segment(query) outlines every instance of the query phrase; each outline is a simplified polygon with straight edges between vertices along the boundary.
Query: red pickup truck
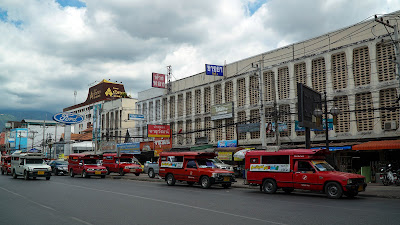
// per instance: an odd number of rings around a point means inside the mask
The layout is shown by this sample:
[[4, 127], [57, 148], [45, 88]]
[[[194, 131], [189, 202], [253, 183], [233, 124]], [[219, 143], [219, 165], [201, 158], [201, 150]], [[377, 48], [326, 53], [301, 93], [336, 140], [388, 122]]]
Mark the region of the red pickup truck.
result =
[[334, 171], [336, 170], [325, 161], [325, 150], [301, 149], [293, 149], [291, 150], [281, 150], [276, 152], [258, 151], [250, 151], [246, 153], [245, 160], [246, 177], [247, 183], [251, 184], [260, 185], [260, 190], [269, 194], [275, 193], [278, 188], [282, 188], [284, 192], [289, 193], [296, 189], [300, 189], [324, 192], [329, 198], [340, 198], [343, 194], [349, 197], [354, 197], [360, 192], [364, 191], [367, 185], [364, 176], [356, 174]]
[[11, 156], [9, 155], [3, 155], [5, 156], [1, 156], [1, 173], [2, 175], [7, 174], [7, 175], [11, 173]]
[[159, 176], [165, 179], [168, 185], [174, 185], [176, 181], [184, 181], [191, 185], [198, 182], [202, 188], [208, 188], [214, 184], [221, 184], [225, 188], [229, 188], [235, 180], [234, 172], [223, 169], [218, 169], [212, 159], [217, 156], [215, 153], [195, 152], [160, 152], [159, 167]]
[[122, 176], [127, 173], [132, 173], [138, 176], [143, 172], [143, 169], [141, 165], [137, 159], [135, 158], [133, 154], [120, 154], [120, 156], [117, 155], [117, 153], [104, 153], [103, 156], [103, 166], [105, 166], [107, 170], [107, 174], [110, 174], [111, 172], [118, 173]]
[[68, 160], [68, 169], [70, 177], [74, 177], [75, 174], [78, 174], [85, 178], [89, 178], [92, 176], [100, 176], [101, 178], [105, 178], [107, 171], [107, 169], [103, 166], [101, 166], [99, 161], [100, 157], [99, 155], [73, 153], [75, 154], [70, 154]]

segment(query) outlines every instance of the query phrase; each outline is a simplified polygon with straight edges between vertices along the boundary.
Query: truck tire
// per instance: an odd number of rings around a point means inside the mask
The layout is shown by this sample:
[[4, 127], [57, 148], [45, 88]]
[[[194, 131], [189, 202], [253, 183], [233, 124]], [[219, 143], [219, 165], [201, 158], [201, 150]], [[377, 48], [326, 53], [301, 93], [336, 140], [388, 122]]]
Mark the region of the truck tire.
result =
[[69, 173], [70, 177], [74, 177], [73, 169], [70, 169]]
[[275, 181], [271, 179], [268, 179], [264, 180], [264, 181], [262, 185], [262, 190], [264, 193], [271, 194], [275, 193], [277, 189], [277, 185]]
[[106, 176], [104, 175], [100, 175], [102, 176], [100, 177], [104, 179]]
[[17, 176], [14, 169], [12, 172], [12, 175], [13, 179], [17, 179]]
[[84, 178], [89, 178], [91, 177], [87, 174], [86, 170], [83, 170], [81, 176]]
[[1, 169], [1, 174], [4, 175], [4, 171], [5, 170]]
[[135, 173], [136, 176], [140, 176], [140, 173]]
[[338, 199], [342, 197], [343, 191], [341, 185], [335, 182], [329, 182], [325, 187], [325, 192], [328, 198], [334, 199]]
[[155, 177], [155, 173], [153, 169], [149, 169], [148, 174], [148, 175], [150, 178], [154, 178]]
[[119, 171], [120, 176], [124, 176], [125, 173], [124, 172], [122, 168], [120, 168]]
[[211, 182], [209, 177], [207, 176], [203, 176], [202, 178], [201, 176], [200, 183], [202, 188], [205, 189], [209, 188], [211, 186]]
[[226, 189], [231, 187], [231, 186], [230, 182], [229, 184], [222, 184], [222, 187]]
[[46, 180], [50, 180], [50, 176], [48, 176], [47, 175]]
[[109, 175], [110, 175], [110, 171], [107, 166], [106, 170], [107, 170], [106, 174]]
[[57, 176], [58, 176], [59, 172], [58, 169], [55, 169], [54, 171], [54, 175]]
[[25, 169], [24, 174], [24, 178], [25, 180], [29, 180], [29, 175], [27, 171]]
[[173, 174], [168, 174], [166, 178], [166, 181], [168, 186], [172, 186], [175, 185], [176, 181]]

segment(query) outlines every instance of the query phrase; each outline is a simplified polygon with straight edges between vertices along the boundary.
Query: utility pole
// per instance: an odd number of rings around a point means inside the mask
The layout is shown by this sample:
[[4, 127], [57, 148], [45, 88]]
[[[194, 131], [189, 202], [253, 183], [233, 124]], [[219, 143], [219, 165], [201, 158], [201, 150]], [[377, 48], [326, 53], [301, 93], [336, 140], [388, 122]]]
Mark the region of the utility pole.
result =
[[34, 148], [34, 144], [35, 134], [39, 132], [36, 131], [31, 131], [32, 135], [32, 139], [31, 137], [32, 141], [31, 149], [32, 148], [33, 149]]
[[170, 94], [171, 90], [171, 80], [170, 82], [171, 78], [171, 71], [172, 73], [171, 65], [170, 65], [168, 66], [167, 67], [167, 90], [168, 92], [166, 93]]
[[44, 153], [45, 149], [45, 119], [43, 122], [43, 136], [42, 145], [43, 149], [42, 147], [42, 153]]
[[[392, 28], [394, 31], [394, 40], [392, 39], [394, 45], [395, 55], [395, 62], [397, 70], [395, 73], [397, 77], [399, 80], [399, 89], [400, 87], [400, 47], [398, 33], [398, 28], [396, 24], [394, 25], [390, 25], [389, 20], [386, 20], [386, 22], [383, 21], [383, 17], [380, 17], [380, 20], [375, 14], [375, 21], [382, 24], [386, 27]], [[399, 97], [396, 102], [398, 102], [400, 99], [400, 95]], [[389, 34], [390, 36], [390, 33]]]
[[[262, 149], [266, 148], [267, 144], [266, 143], [266, 136], [265, 113], [263, 105], [264, 101], [263, 99], [263, 95], [262, 88], [263, 90], [262, 75], [262, 59], [261, 61], [260, 59], [259, 64], [257, 64], [255, 68], [258, 68], [259, 76], [259, 86], [260, 104], [260, 132], [262, 144]], [[255, 66], [253, 65], [252, 65], [253, 67]]]

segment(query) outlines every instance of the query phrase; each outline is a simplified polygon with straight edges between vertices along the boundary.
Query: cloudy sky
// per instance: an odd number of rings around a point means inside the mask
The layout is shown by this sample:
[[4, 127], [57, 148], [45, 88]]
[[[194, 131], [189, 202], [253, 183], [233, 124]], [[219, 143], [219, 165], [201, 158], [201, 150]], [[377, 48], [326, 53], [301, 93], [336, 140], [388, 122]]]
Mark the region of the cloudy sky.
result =
[[1, 93], [0, 110], [13, 109], [46, 110], [50, 112], [56, 112], [74, 104], [74, 91], [77, 91], [76, 104], [85, 101], [89, 87], [105, 78], [123, 83], [128, 94], [136, 97], [138, 93], [151, 87], [151, 72], [166, 73], [166, 66], [172, 65], [173, 80], [193, 75], [204, 71], [204, 64], [220, 64], [229, 63], [296, 42], [302, 41], [373, 17], [374, 14], [383, 14], [400, 10], [400, 0], [210, 0], [23, 0], [0, 0], [0, 87]]

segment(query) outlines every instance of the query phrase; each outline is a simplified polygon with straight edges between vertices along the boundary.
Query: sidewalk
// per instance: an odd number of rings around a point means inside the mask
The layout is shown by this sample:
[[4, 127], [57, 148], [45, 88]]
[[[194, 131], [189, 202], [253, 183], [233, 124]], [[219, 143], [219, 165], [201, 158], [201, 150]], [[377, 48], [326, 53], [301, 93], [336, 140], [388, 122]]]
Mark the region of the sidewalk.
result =
[[[369, 183], [367, 187], [365, 192], [360, 192], [358, 196], [371, 197], [389, 198], [396, 199], [400, 199], [400, 186], [390, 185], [392, 186], [384, 186], [383, 184], [373, 183]], [[154, 178], [149, 178], [147, 174], [142, 173], [139, 177], [133, 174], [127, 174], [123, 176], [119, 176], [118, 174], [112, 174], [107, 177], [114, 179], [124, 179], [141, 181], [152, 182], [165, 182], [164, 180], [158, 177], [158, 175]], [[232, 184], [232, 188], [236, 188], [259, 189], [259, 186], [252, 186], [244, 184], [244, 179], [240, 178], [236, 178], [237, 182]]]

